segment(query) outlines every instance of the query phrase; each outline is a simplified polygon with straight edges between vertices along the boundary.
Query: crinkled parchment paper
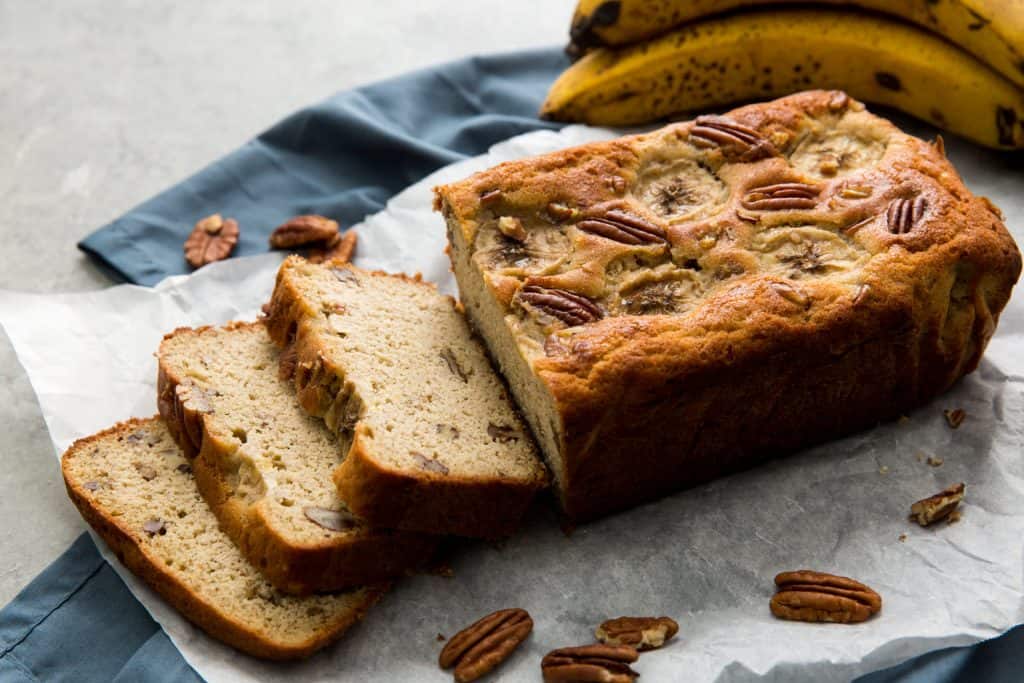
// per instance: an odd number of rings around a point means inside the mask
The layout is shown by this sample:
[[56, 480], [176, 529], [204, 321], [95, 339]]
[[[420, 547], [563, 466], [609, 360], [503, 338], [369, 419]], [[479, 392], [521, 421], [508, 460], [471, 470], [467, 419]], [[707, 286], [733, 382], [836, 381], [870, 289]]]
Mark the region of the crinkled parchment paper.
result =
[[[128, 586], [161, 624], [192, 666], [208, 681], [300, 680], [305, 681], [446, 681], [451, 675], [437, 670], [438, 634], [449, 635], [493, 609], [521, 605], [535, 617], [535, 632], [502, 669], [502, 681], [538, 681], [540, 656], [554, 647], [590, 642], [594, 626], [612, 615], [670, 615], [680, 621], [680, 634], [668, 648], [643, 655], [637, 666], [645, 681], [845, 680], [932, 649], [987, 639], [1024, 620], [1022, 545], [1024, 517], [1024, 296], [1018, 291], [980, 368], [945, 396], [895, 424], [889, 424], [660, 501], [563, 534], [551, 509], [538, 505], [522, 532], [502, 544], [466, 544], [453, 557], [454, 578], [426, 575], [405, 579], [341, 642], [304, 663], [272, 666], [239, 654], [203, 635], [113, 561]], [[217, 263], [191, 276], [171, 278], [153, 290], [125, 285], [87, 294], [39, 295], [0, 293], [0, 318], [34, 387], [58, 454], [74, 440], [128, 417], [155, 414], [155, 349], [162, 334], [180, 325], [209, 324], [254, 317], [271, 289], [278, 255]], [[385, 211], [361, 224], [358, 265], [420, 273], [454, 293], [445, 255], [442, 219], [431, 211], [430, 187], [504, 160], [610, 136], [608, 132], [574, 126], [560, 133], [535, 132], [499, 145], [487, 155], [442, 170], [394, 198]], [[855, 627], [775, 621], [767, 611], [774, 573], [802, 566], [856, 577], [885, 597], [881, 615]], [[991, 165], [992, 155], [965, 147], [951, 150], [969, 185], [999, 203], [1024, 242], [1024, 204], [1019, 173]], [[910, 503], [959, 480], [969, 485], [961, 522], [925, 530], [906, 521]], [[945, 426], [942, 409], [962, 407], [969, 416], [957, 431]], [[928, 454], [943, 459], [940, 467], [923, 462]]]

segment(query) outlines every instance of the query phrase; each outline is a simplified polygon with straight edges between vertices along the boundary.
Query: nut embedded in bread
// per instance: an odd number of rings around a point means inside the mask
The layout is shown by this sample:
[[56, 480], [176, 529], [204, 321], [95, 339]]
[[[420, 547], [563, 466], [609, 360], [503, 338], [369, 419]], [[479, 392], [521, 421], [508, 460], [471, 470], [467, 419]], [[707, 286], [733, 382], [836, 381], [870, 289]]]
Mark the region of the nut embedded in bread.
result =
[[385, 586], [367, 587], [343, 593], [296, 597], [279, 593], [249, 564], [224, 532], [196, 489], [189, 461], [175, 444], [161, 419], [129, 420], [93, 436], [75, 442], [62, 459], [62, 470], [69, 495], [82, 515], [131, 571], [140, 577], [188, 619], [215, 638], [256, 657], [272, 659], [293, 659], [307, 656], [336, 639], [361, 618], [383, 593]]
[[[182, 328], [166, 336], [160, 345], [158, 386], [161, 412], [179, 442], [198, 455], [192, 464], [200, 490], [225, 529], [246, 556], [280, 590], [295, 594], [336, 590], [397, 577], [425, 562], [437, 544], [433, 536], [374, 528], [350, 512], [330, 478], [344, 457], [336, 437], [317, 419], [307, 415], [298, 404], [291, 382], [278, 377], [279, 353], [261, 323], [235, 323], [224, 327]], [[187, 425], [191, 419], [196, 423], [191, 433], [199, 439], [192, 441]]]
[[338, 434], [345, 458], [333, 478], [350, 509], [374, 525], [408, 530], [482, 537], [504, 536], [514, 531], [536, 491], [546, 484], [547, 473], [536, 455], [531, 437], [478, 340], [474, 337], [454, 301], [417, 279], [364, 271], [350, 266], [317, 265], [292, 256], [281, 265], [265, 323], [272, 339], [295, 357], [294, 380], [300, 404]]
[[[997, 209], [965, 188], [951, 164], [935, 147], [903, 133], [841, 92], [812, 91], [628, 137], [504, 164], [436, 190], [436, 205], [447, 221], [452, 264], [467, 316], [488, 345], [542, 448], [567, 515], [581, 521], [611, 512], [903, 414], [942, 392], [977, 365], [1021, 269], [1020, 254]], [[515, 218], [516, 237], [500, 227]]]

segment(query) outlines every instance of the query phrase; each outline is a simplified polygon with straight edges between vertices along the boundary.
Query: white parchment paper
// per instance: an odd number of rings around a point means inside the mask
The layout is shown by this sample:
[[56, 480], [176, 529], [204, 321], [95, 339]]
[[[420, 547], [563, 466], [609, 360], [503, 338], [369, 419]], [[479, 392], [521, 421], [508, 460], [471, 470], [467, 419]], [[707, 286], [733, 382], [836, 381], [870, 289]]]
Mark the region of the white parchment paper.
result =
[[[304, 663], [266, 664], [222, 646], [192, 626], [109, 556], [111, 563], [197, 671], [208, 681], [446, 681], [451, 675], [437, 670], [438, 634], [449, 636], [488, 611], [515, 605], [529, 609], [536, 623], [532, 638], [500, 669], [502, 681], [538, 681], [540, 656], [554, 647], [591, 642], [594, 626], [610, 616], [668, 614], [680, 621], [681, 633], [668, 648], [643, 655], [636, 666], [645, 681], [845, 680], [938, 647], [967, 644], [995, 636], [1024, 620], [1022, 541], [1024, 532], [1024, 295], [1011, 302], [981, 367], [945, 396], [899, 423], [886, 425], [580, 528], [567, 538], [549, 507], [537, 505], [521, 533], [500, 545], [467, 543], [451, 558], [455, 577], [419, 576], [404, 580], [342, 641]], [[175, 327], [253, 318], [269, 294], [280, 256], [269, 255], [214, 264], [191, 276], [172, 277], [152, 290], [128, 285], [82, 294], [38, 295], [0, 292], [0, 319], [33, 386], [58, 455], [74, 440], [128, 417], [155, 414], [155, 349], [162, 335]], [[608, 131], [571, 126], [560, 133], [534, 132], [498, 145], [487, 155], [445, 168], [393, 198], [386, 210], [359, 225], [358, 265], [395, 271], [418, 272], [455, 294], [445, 255], [442, 218], [431, 212], [431, 187], [505, 160], [612, 136]], [[775, 572], [806, 567], [852, 576], [872, 585], [885, 598], [881, 615], [857, 626], [814, 625], [774, 620], [767, 609]], [[1019, 196], [1022, 176], [993, 167], [985, 152], [953, 146], [954, 159], [973, 188], [991, 196], [1005, 211], [1019, 242], [1024, 236], [1024, 201]], [[922, 530], [906, 520], [910, 503], [960, 480], [969, 484], [962, 522]], [[958, 431], [944, 426], [942, 408], [963, 407], [969, 416]], [[940, 467], [926, 464], [928, 454], [943, 459]]]

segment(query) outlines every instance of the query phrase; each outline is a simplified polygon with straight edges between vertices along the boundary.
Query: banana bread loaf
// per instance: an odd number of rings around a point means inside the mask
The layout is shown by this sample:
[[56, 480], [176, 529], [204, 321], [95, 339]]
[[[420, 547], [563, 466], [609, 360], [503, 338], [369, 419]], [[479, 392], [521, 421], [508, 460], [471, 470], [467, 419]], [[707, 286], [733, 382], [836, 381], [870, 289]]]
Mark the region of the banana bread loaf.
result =
[[536, 454], [529, 433], [483, 349], [452, 300], [416, 278], [367, 272], [350, 266], [312, 264], [292, 256], [281, 265], [265, 322], [272, 339], [285, 349], [281, 360], [293, 375], [300, 404], [337, 433], [347, 455], [334, 474], [335, 483], [351, 510], [375, 525], [408, 530], [493, 538], [513, 532], [536, 491], [546, 484], [546, 471]]
[[298, 404], [291, 382], [278, 377], [278, 352], [261, 323], [235, 323], [222, 328], [180, 329], [166, 336], [159, 349], [158, 402], [162, 416], [181, 447], [197, 457], [192, 465], [198, 487], [226, 531], [245, 555], [280, 591], [297, 594], [336, 590], [393, 578], [425, 562], [437, 544], [434, 536], [373, 528], [349, 511], [330, 478], [342, 459], [337, 438], [317, 419], [307, 415]]
[[1021, 269], [1020, 255], [995, 206], [967, 191], [941, 148], [904, 134], [841, 92], [813, 91], [661, 128], [656, 131], [501, 165], [436, 190], [436, 206], [447, 220], [451, 259], [466, 312], [495, 357], [547, 458], [565, 511], [577, 520], [595, 517], [896, 416], [930, 399], [976, 367]]
[[213, 637], [256, 657], [275, 659], [292, 659], [306, 656], [336, 639], [357, 622], [385, 591], [384, 584], [330, 595], [295, 597], [280, 593], [251, 566], [224, 532], [198, 492], [193, 479], [190, 463], [173, 441], [161, 419], [135, 419], [74, 443], [62, 459], [62, 470], [69, 495], [79, 511], [128, 568], [146, 582], [187, 618]]

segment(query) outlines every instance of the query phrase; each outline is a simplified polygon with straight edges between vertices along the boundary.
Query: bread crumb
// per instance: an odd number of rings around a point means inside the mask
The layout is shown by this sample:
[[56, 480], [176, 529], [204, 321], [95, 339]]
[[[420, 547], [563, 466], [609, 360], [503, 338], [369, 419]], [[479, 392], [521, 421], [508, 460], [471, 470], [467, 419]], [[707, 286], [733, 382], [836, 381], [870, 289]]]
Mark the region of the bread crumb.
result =
[[958, 429], [966, 417], [966, 412], [960, 408], [956, 408], [954, 409], [947, 409], [943, 411], [943, 413], [948, 425], [952, 429]]
[[440, 633], [438, 633], [436, 637], [437, 642], [442, 642], [446, 640], [446, 636]]
[[888, 474], [890, 470], [891, 469], [887, 466], [883, 465], [878, 470], [879, 474], [884, 475]]
[[927, 456], [926, 462], [929, 466], [934, 467], [939, 467], [943, 465], [944, 461], [941, 457], [933, 456]]
[[910, 422], [910, 418], [906, 415], [902, 415], [898, 420], [898, 424], [902, 425], [906, 424]]
[[960, 509], [956, 509], [948, 515], [947, 520], [947, 524], [952, 524], [957, 522], [961, 520], [962, 513]]
[[897, 539], [901, 542], [905, 542], [907, 539], [907, 534], [905, 533], [901, 533]]

